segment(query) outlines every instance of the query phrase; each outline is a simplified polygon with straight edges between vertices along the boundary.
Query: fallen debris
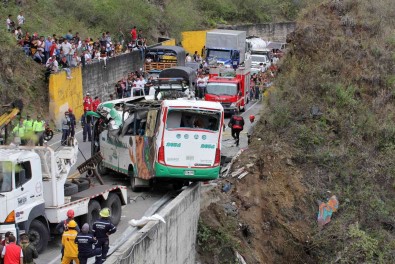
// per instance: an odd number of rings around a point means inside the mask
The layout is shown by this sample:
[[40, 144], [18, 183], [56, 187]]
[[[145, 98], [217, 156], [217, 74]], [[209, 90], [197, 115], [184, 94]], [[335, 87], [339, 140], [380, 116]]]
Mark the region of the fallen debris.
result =
[[148, 217], [144, 216], [141, 219], [137, 220], [133, 219], [128, 222], [129, 224], [130, 225], [134, 227], [138, 227], [140, 228], [146, 225], [148, 222], [153, 221], [160, 221], [164, 223], [166, 223], [163, 217], [157, 214], [155, 214], [153, 215]]
[[244, 172], [238, 176], [238, 178], [239, 180], [245, 177], [248, 173], [246, 170], [245, 172]]
[[244, 168], [245, 167], [242, 167], [240, 168], [235, 171], [231, 173], [232, 178], [233, 178], [241, 174], [242, 172], [243, 174]]
[[330, 222], [332, 214], [337, 211], [339, 204], [337, 197], [334, 194], [328, 201], [327, 203], [321, 202], [319, 206], [318, 219], [317, 217], [318, 225], [321, 227]]

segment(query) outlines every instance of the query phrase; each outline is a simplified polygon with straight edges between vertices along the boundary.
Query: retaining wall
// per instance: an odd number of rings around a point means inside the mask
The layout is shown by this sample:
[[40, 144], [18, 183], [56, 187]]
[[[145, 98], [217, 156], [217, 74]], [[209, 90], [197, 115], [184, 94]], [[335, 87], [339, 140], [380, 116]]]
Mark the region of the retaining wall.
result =
[[103, 101], [109, 100], [110, 93], [114, 94], [114, 100], [115, 98], [115, 83], [124, 77], [126, 77], [129, 72], [134, 71], [141, 71], [143, 67], [143, 60], [140, 51], [133, 51], [132, 53], [128, 53], [124, 54], [108, 59], [106, 64], [106, 68], [104, 68], [104, 61], [97, 62], [87, 65], [82, 68], [82, 83], [84, 95], [89, 92], [93, 98], [97, 96]]
[[296, 22], [282, 22], [278, 23], [273, 23], [257, 24], [245, 25], [223, 26], [217, 28], [228, 29], [239, 30], [246, 31], [248, 37], [254, 35], [263, 38], [264, 40], [284, 42], [286, 41], [286, 36], [291, 32], [295, 31], [296, 26]]
[[82, 77], [81, 68], [72, 68], [71, 73], [72, 79], [66, 79], [66, 72], [62, 71], [56, 74], [51, 74], [49, 80], [49, 111], [51, 119], [55, 122], [57, 128], [61, 128], [61, 120], [64, 116], [64, 112], [71, 108], [72, 108], [75, 115], [78, 120], [83, 112], [83, 106], [82, 104], [83, 98]]
[[132, 236], [117, 250], [106, 260], [106, 263], [120, 263], [124, 264], [129, 263], [162, 264], [195, 264], [195, 258], [196, 252], [195, 248], [197, 231], [197, 227], [200, 211], [200, 184], [196, 183], [186, 189], [160, 211], [159, 214], [165, 219], [166, 223], [158, 222], [150, 222], [144, 227]]

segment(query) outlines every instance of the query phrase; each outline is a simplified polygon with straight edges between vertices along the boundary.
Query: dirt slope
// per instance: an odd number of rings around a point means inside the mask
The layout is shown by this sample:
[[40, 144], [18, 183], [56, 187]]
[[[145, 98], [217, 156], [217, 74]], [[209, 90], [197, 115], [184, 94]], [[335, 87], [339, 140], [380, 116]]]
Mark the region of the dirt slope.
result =
[[[206, 258], [202, 263], [228, 263], [219, 252], [239, 251], [249, 263], [395, 263], [395, 163], [393, 159], [395, 152], [394, 100], [395, 86], [395, 38], [394, 1], [335, 0], [316, 5], [304, 11], [299, 20], [297, 30], [288, 38], [290, 47], [275, 85], [276, 89], [266, 101], [266, 106], [262, 111], [260, 123], [255, 131], [254, 147], [242, 154], [239, 163], [245, 165], [252, 162], [251, 174], [236, 183], [229, 193], [221, 194], [221, 199], [203, 211], [199, 235], [200, 251]], [[340, 206], [329, 224], [319, 229], [316, 221], [319, 201], [324, 201], [334, 194], [339, 198]], [[238, 211], [238, 215], [224, 217], [229, 201]], [[218, 193], [226, 180], [221, 180]], [[234, 227], [224, 224], [233, 221]], [[215, 243], [205, 237], [216, 238]]]

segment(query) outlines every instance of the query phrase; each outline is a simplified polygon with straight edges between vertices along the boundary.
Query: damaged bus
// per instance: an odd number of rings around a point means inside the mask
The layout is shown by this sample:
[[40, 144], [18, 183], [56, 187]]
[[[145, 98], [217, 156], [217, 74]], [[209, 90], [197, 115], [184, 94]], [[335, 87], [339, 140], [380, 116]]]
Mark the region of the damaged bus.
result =
[[204, 181], [218, 178], [220, 171], [222, 129], [224, 122], [224, 114], [221, 103], [181, 99], [160, 101], [154, 100], [137, 99], [119, 104], [114, 104], [110, 102], [101, 104], [94, 115], [97, 119], [94, 126], [92, 146], [92, 155], [100, 151], [105, 159], [98, 165], [98, 173], [105, 174], [110, 170], [129, 176], [132, 190], [137, 191], [142, 188], [149, 187], [157, 181], [162, 180], [170, 181], [177, 190], [191, 181]]

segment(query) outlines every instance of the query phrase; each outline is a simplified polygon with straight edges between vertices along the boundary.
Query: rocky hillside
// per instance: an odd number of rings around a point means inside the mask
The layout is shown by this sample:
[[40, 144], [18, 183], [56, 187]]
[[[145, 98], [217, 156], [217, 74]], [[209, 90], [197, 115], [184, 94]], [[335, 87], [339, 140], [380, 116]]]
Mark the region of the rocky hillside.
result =
[[[395, 2], [390, 0], [376, 1], [358, 0], [330, 0], [304, 10], [299, 19], [297, 29], [288, 39], [290, 46], [288, 53], [280, 68], [281, 72], [275, 84], [276, 89], [267, 100], [255, 133], [252, 147], [243, 153], [235, 168], [251, 163], [250, 174], [241, 180], [234, 180], [235, 187], [229, 192], [221, 195], [221, 201], [233, 205], [237, 214], [225, 213], [222, 203], [211, 204], [202, 214], [200, 241], [200, 252], [211, 251], [221, 264], [221, 252], [237, 251], [245, 257], [247, 263], [395, 263], [395, 217], [395, 133], [394, 118], [395, 80], [394, 76], [395, 24], [393, 17]], [[332, 215], [332, 221], [320, 228], [317, 223], [318, 204], [335, 194], [339, 201], [339, 210]], [[203, 242], [212, 243], [208, 247]]]

